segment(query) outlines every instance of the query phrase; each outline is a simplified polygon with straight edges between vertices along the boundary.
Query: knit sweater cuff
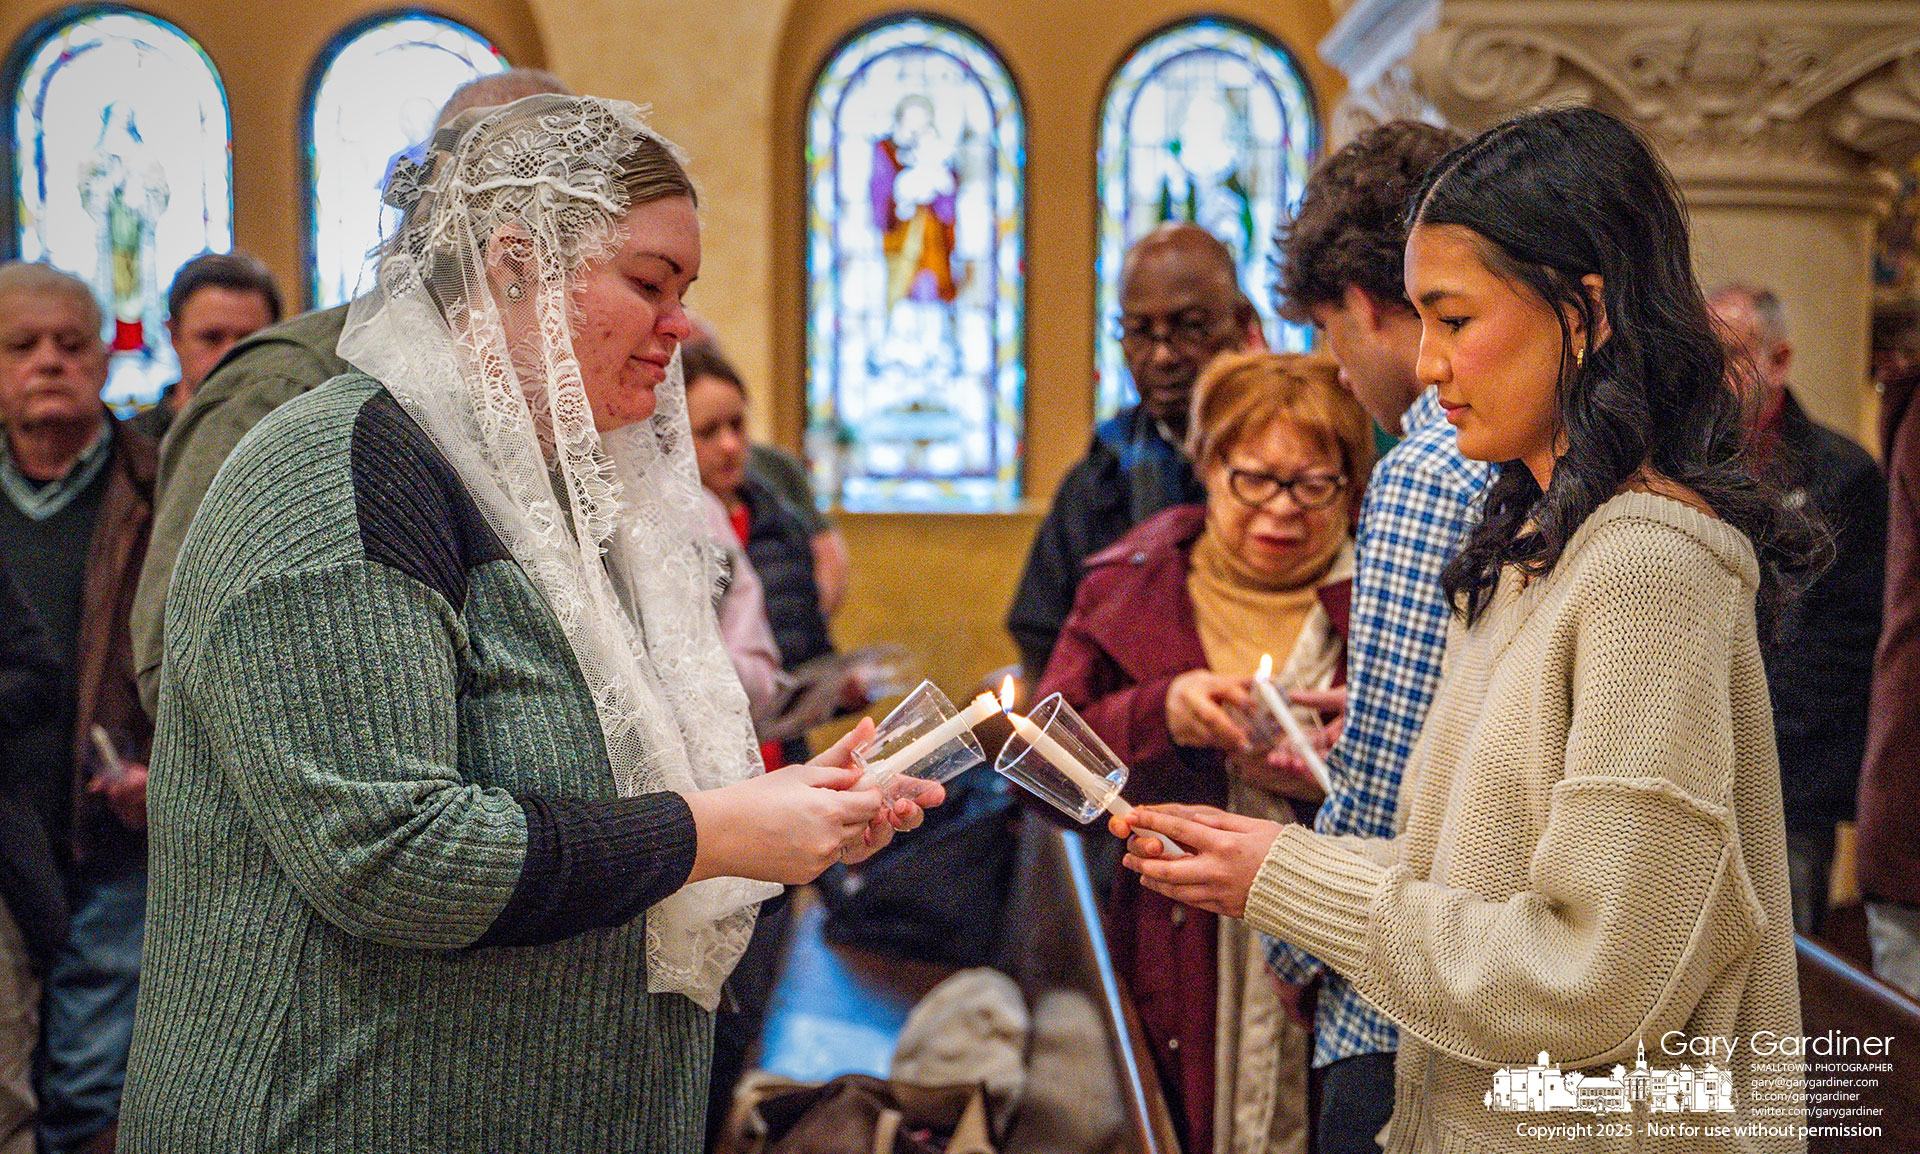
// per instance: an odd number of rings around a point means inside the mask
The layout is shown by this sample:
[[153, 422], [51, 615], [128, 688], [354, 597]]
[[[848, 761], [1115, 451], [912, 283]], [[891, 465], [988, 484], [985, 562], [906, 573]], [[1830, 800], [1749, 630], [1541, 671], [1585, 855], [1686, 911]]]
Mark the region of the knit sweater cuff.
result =
[[1256, 876], [1247, 900], [1245, 919], [1252, 927], [1303, 949], [1346, 976], [1353, 977], [1365, 967], [1372, 903], [1387, 873], [1383, 867], [1333, 840], [1315, 834], [1302, 825], [1283, 826]]
[[524, 795], [517, 798], [527, 821], [527, 849], [521, 875], [510, 899], [476, 946], [524, 946], [551, 943], [590, 930], [623, 925], [684, 885], [692, 870], [697, 844], [692, 811], [679, 793], [663, 792], [609, 800], [585, 800]]

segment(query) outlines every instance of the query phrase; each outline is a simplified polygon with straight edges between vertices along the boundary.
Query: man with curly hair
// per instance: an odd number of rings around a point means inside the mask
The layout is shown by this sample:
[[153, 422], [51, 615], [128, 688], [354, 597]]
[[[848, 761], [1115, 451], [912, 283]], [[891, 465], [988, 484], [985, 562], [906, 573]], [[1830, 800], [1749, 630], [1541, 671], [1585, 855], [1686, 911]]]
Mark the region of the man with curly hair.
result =
[[[1419, 385], [1415, 371], [1422, 327], [1403, 286], [1404, 221], [1409, 199], [1430, 168], [1465, 138], [1427, 124], [1398, 120], [1369, 130], [1321, 162], [1308, 181], [1298, 212], [1283, 228], [1276, 304], [1289, 320], [1312, 323], [1341, 368], [1341, 379], [1384, 431], [1404, 438], [1377, 464], [1365, 494], [1358, 529], [1346, 696], [1297, 693], [1302, 704], [1347, 710], [1340, 738], [1327, 757], [1333, 787], [1314, 822], [1319, 832], [1392, 837], [1402, 773], [1438, 680], [1449, 612], [1440, 582], [1441, 570], [1464, 541], [1491, 470], [1461, 456], [1434, 390]], [[1315, 1145], [1319, 1154], [1371, 1154], [1392, 1110], [1396, 1032], [1392, 1023], [1329, 969], [1316, 1008], [1314, 1068], [1319, 1103]], [[1288, 980], [1303, 981], [1321, 966], [1292, 947], [1270, 939], [1269, 959]]]

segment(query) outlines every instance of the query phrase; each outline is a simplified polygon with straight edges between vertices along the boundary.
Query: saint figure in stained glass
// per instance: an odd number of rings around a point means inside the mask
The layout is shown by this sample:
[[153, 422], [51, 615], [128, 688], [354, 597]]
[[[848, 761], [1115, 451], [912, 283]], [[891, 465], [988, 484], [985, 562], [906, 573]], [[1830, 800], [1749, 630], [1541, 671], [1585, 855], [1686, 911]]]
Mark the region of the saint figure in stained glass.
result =
[[111, 326], [104, 335], [115, 352], [104, 396], [116, 406], [152, 401], [179, 373], [171, 346], [163, 337], [166, 289], [179, 265], [202, 252], [232, 249], [230, 131], [225, 95], [211, 63], [196, 44], [171, 24], [137, 12], [104, 7], [51, 24], [25, 48], [11, 107], [14, 147], [10, 161], [19, 255], [29, 261], [45, 261], [87, 280]]
[[958, 297], [952, 261], [959, 174], [955, 167], [953, 150], [940, 139], [931, 102], [920, 94], [905, 96], [896, 109], [892, 131], [877, 142], [872, 185], [877, 227], [882, 231], [887, 267], [887, 307], [889, 314], [904, 301], [950, 305]]
[[809, 119], [809, 448], [820, 493], [853, 509], [981, 509], [1004, 507], [1015, 498], [1018, 470], [1023, 216], [1019, 174], [1023, 137], [1018, 102], [1004, 69], [982, 43], [950, 26], [910, 17], [862, 32], [835, 54], [815, 88]]
[[104, 303], [115, 324], [110, 346], [115, 353], [147, 349], [144, 321], [145, 305], [158, 287], [153, 250], [154, 229], [170, 198], [164, 167], [143, 145], [136, 122], [136, 108], [118, 101], [105, 110], [100, 139], [82, 170], [80, 188], [82, 204], [98, 224], [99, 273], [95, 283], [110, 286]]

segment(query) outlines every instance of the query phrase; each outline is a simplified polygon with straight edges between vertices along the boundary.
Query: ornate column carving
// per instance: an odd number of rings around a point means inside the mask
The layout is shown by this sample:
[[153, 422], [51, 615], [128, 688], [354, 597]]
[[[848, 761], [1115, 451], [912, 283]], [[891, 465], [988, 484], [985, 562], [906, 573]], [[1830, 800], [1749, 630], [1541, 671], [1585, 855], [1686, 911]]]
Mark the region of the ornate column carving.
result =
[[1871, 223], [1886, 206], [1881, 166], [1905, 164], [1920, 154], [1920, 0], [1541, 0], [1523, 5], [1500, 0], [1353, 0], [1320, 50], [1355, 86], [1336, 114], [1335, 140], [1367, 122], [1412, 113], [1475, 132], [1527, 108], [1570, 103], [1599, 107], [1638, 126], [1660, 149], [1692, 206], [1703, 281], [1737, 277], [1775, 284], [1795, 314], [1802, 396], [1823, 419], [1851, 432], [1858, 427], [1870, 290]]
[[1509, 3], [1446, 3], [1439, 26], [1421, 38], [1409, 61], [1416, 85], [1452, 123], [1478, 129], [1518, 111], [1547, 104], [1576, 103], [1599, 107], [1636, 123], [1658, 144], [1695, 203], [1764, 203], [1872, 210], [1881, 194], [1869, 164], [1904, 162], [1920, 152], [1920, 4], [1827, 5], [1721, 2], [1716, 3], [1528, 4], [1524, 23]]

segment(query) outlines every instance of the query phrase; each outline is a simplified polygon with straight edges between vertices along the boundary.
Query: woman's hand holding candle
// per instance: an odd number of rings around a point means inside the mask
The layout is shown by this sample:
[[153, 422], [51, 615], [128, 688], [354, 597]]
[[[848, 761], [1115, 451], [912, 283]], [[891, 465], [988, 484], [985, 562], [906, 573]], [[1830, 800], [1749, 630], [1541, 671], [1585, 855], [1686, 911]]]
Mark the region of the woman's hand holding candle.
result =
[[1329, 770], [1283, 696], [1271, 681], [1272, 663], [1271, 655], [1263, 655], [1259, 668], [1253, 679], [1253, 687], [1262, 699], [1269, 711], [1273, 713], [1324, 792], [1330, 793], [1332, 788]]
[[[1110, 832], [1129, 841], [1123, 865], [1139, 874], [1145, 887], [1189, 906], [1231, 918], [1243, 918], [1250, 887], [1282, 827], [1276, 823], [1237, 815], [1211, 807], [1179, 805], [1140, 807], [1109, 819]], [[1159, 847], [1174, 845], [1174, 838], [1193, 851], [1173, 861]], [[1141, 836], [1150, 831], [1155, 837]]]

